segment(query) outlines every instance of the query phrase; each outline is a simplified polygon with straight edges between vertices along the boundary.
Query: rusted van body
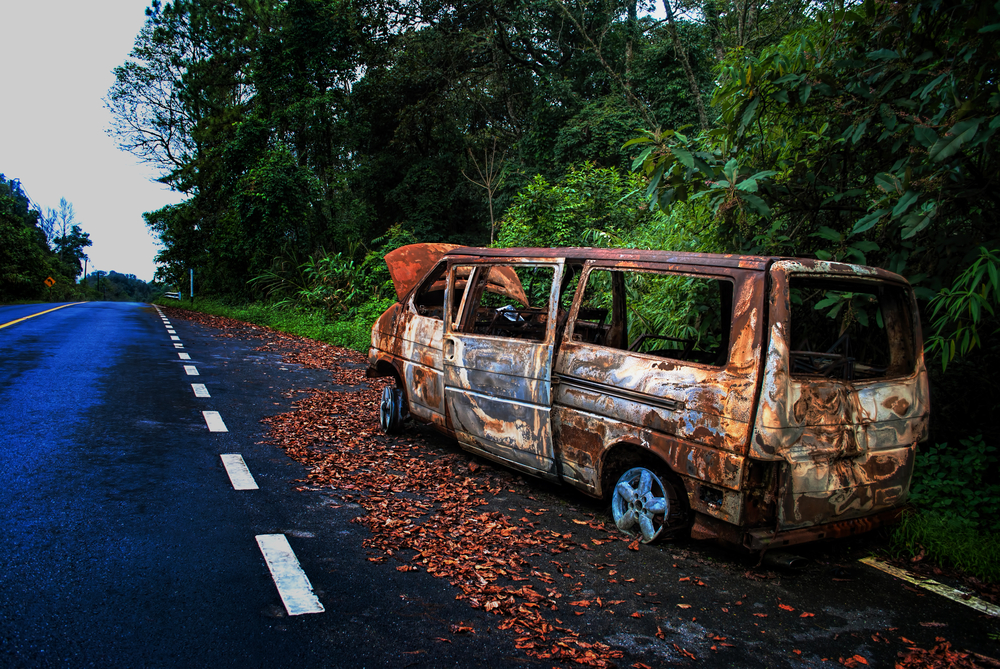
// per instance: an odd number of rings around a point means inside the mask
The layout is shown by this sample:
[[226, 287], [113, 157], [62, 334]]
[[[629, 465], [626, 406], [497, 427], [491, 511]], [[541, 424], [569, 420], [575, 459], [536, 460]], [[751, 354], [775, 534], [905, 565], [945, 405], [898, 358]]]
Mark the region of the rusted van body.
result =
[[533, 475], [570, 484], [591, 496], [610, 498], [617, 527], [647, 542], [680, 530], [756, 550], [863, 532], [895, 517], [908, 495], [917, 442], [925, 438], [929, 413], [928, 388], [917, 309], [906, 280], [881, 269], [804, 259], [589, 248], [486, 249], [420, 243], [386, 255], [399, 299], [373, 326], [368, 375], [395, 377], [396, 385], [384, 392], [380, 414], [385, 429], [396, 430], [406, 414], [456, 438], [465, 449]]

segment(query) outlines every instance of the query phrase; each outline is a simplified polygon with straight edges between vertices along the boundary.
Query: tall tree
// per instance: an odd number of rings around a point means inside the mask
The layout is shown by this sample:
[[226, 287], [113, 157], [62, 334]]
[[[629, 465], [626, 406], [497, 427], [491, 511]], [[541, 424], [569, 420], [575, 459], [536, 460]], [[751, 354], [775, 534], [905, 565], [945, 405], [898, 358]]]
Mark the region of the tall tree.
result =
[[65, 269], [65, 274], [70, 278], [75, 280], [83, 271], [82, 261], [85, 257], [84, 249], [92, 245], [89, 234], [82, 231], [79, 225], [73, 224], [66, 233], [58, 236], [54, 239], [54, 246], [55, 252]]
[[8, 179], [0, 173], [0, 299], [28, 299], [42, 296], [46, 289], [44, 282], [51, 274], [59, 277], [61, 268], [57, 259], [48, 246], [45, 233], [39, 225], [41, 217], [37, 208], [33, 206], [18, 179]]

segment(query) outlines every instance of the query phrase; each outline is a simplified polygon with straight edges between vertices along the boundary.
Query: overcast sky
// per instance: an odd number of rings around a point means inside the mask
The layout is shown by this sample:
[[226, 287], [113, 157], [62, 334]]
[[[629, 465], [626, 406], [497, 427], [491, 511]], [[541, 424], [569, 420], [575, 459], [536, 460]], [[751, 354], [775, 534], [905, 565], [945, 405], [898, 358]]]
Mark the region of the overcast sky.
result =
[[0, 23], [0, 60], [3, 70], [0, 92], [0, 172], [10, 179], [19, 179], [28, 196], [42, 209], [57, 208], [62, 196], [73, 204], [78, 222], [94, 243], [88, 250], [89, 268], [135, 275], [142, 280], [152, 279], [157, 243], [146, 227], [141, 214], [182, 199], [152, 180], [156, 175], [149, 165], [139, 164], [131, 154], [120, 151], [106, 132], [110, 119], [102, 101], [113, 81], [111, 70], [125, 60], [144, 21], [148, 0], [38, 0], [22, 2], [3, 2]]

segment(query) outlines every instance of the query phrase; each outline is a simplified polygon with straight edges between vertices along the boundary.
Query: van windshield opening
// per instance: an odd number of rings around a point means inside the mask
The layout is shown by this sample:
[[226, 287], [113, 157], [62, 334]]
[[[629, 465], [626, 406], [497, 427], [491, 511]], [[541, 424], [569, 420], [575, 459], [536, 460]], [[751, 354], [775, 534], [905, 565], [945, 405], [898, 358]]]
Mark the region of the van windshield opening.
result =
[[903, 287], [880, 282], [843, 280], [817, 277], [794, 277], [790, 278], [790, 368], [793, 376], [837, 378], [847, 380], [880, 378], [912, 373], [914, 361], [912, 324], [908, 291]]

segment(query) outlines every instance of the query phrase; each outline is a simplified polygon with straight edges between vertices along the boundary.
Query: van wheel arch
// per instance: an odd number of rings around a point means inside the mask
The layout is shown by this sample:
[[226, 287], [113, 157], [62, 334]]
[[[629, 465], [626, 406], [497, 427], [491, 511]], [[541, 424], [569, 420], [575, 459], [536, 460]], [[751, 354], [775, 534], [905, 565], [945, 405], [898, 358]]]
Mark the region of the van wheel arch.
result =
[[[686, 486], [681, 478], [661, 459], [647, 449], [632, 443], [619, 443], [608, 450], [602, 461], [601, 476], [601, 491], [603, 499], [612, 506], [612, 513], [617, 523], [629, 502], [620, 497], [616, 499], [616, 487], [625, 474], [630, 474], [631, 486], [625, 486], [634, 488], [642, 469], [648, 471], [652, 476], [653, 497], [661, 495], [668, 500], [666, 515], [657, 524], [657, 530], [652, 540], [648, 539], [638, 532], [638, 526], [617, 528], [624, 533], [635, 536], [645, 543], [665, 539], [689, 528], [691, 521], [691, 515]], [[662, 484], [662, 492], [658, 489]]]

